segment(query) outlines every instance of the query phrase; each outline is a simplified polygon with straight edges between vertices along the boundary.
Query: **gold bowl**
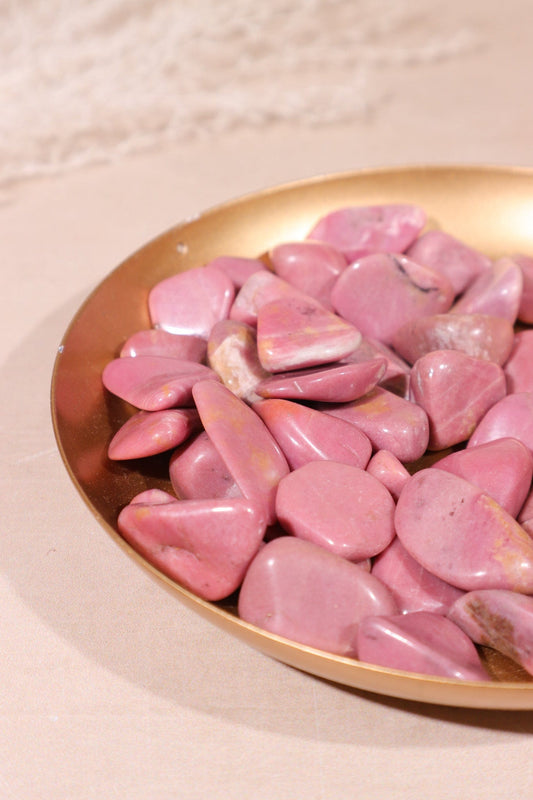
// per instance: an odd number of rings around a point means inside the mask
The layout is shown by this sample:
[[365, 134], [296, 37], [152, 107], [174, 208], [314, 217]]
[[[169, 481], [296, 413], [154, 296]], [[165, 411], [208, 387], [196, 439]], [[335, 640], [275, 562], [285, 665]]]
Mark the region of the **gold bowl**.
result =
[[234, 598], [218, 604], [204, 601], [166, 577], [135, 552], [119, 535], [116, 522], [120, 509], [138, 492], [155, 486], [169, 490], [168, 455], [132, 462], [111, 462], [107, 457], [108, 442], [129, 413], [124, 403], [103, 390], [101, 376], [104, 366], [117, 355], [127, 336], [150, 325], [147, 308], [147, 294], [154, 284], [172, 274], [203, 264], [220, 255], [258, 257], [280, 242], [303, 239], [318, 217], [342, 206], [397, 202], [415, 203], [423, 207], [432, 223], [492, 257], [519, 252], [533, 254], [533, 170], [506, 167], [420, 166], [361, 171], [320, 177], [262, 191], [221, 205], [160, 235], [124, 261], [92, 292], [74, 317], [60, 345], [53, 372], [51, 400], [53, 424], [58, 446], [72, 481], [98, 521], [122, 549], [176, 597], [216, 625], [273, 658], [311, 674], [345, 685], [392, 697], [451, 706], [493, 709], [533, 709], [533, 679], [517, 665], [488, 649], [481, 653], [494, 680], [490, 682], [464, 682], [381, 668], [316, 650], [268, 633], [237, 618]]

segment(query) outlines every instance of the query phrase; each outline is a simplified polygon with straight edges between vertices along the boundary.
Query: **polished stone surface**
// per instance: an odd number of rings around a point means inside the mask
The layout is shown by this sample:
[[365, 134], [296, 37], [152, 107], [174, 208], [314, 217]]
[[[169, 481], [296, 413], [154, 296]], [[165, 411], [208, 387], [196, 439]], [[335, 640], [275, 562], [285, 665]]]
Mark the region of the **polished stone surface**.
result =
[[349, 402], [365, 395], [379, 383], [386, 371], [386, 358], [376, 358], [362, 363], [349, 363], [345, 361], [328, 366], [281, 373], [265, 378], [254, 389], [261, 398], [280, 398], [338, 403]]
[[302, 241], [282, 243], [276, 246], [268, 253], [274, 272], [304, 293], [315, 298], [327, 308], [332, 309], [330, 297], [332, 287], [338, 276], [347, 267], [347, 261], [343, 254], [334, 247], [324, 242]]
[[259, 383], [270, 375], [262, 366], [258, 356], [255, 329], [245, 323], [228, 319], [218, 322], [213, 326], [208, 341], [207, 358], [209, 366], [219, 375], [223, 383], [237, 396], [249, 402], [259, 399], [255, 389]]
[[189, 438], [192, 433], [200, 427], [199, 417], [195, 409], [166, 409], [152, 412], [139, 411], [127, 420], [119, 429], [113, 437], [108, 448], [108, 457], [113, 460], [133, 459], [147, 457], [164, 452], [177, 446]]
[[204, 430], [179, 447], [172, 454], [169, 465], [169, 473], [173, 489], [181, 499], [208, 499], [243, 496], [222, 458]]
[[473, 281], [480, 274], [490, 267], [492, 263], [489, 257], [462, 242], [455, 237], [443, 230], [434, 229], [422, 233], [408, 249], [405, 254], [413, 260], [444, 274], [450, 281], [456, 295], [462, 293]]
[[135, 333], [126, 340], [120, 352], [121, 357], [131, 357], [145, 355], [156, 355], [201, 362], [205, 360], [207, 345], [205, 338], [198, 336], [183, 334], [173, 334], [162, 329], [151, 328], [146, 330], [142, 330]]
[[467, 289], [451, 309], [451, 313], [479, 313], [500, 316], [514, 324], [517, 318], [522, 296], [523, 282], [523, 276], [520, 267], [511, 258], [503, 257], [494, 262], [491, 268], [481, 273]]
[[521, 441], [533, 452], [533, 392], [521, 392], [509, 394], [490, 408], [483, 418], [470, 438], [467, 448], [497, 439], [507, 437], [515, 438]]
[[508, 393], [514, 393], [529, 392], [533, 391], [533, 330], [523, 330], [515, 333], [512, 351], [504, 366], [504, 371], [506, 378]]

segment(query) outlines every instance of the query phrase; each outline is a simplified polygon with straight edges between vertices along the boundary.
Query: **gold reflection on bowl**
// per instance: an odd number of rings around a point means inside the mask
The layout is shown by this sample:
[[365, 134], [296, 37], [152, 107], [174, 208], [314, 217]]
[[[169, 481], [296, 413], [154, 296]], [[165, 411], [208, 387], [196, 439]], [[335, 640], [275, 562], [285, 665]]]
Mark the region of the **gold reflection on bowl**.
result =
[[238, 619], [231, 601], [217, 605], [201, 600], [157, 571], [125, 543], [115, 525], [120, 509], [138, 492], [154, 486], [168, 489], [168, 455], [132, 462], [111, 462], [106, 455], [110, 439], [132, 410], [104, 391], [100, 377], [105, 364], [117, 356], [125, 339], [137, 330], [149, 327], [147, 296], [152, 285], [173, 274], [203, 264], [220, 255], [258, 257], [280, 242], [302, 239], [320, 216], [342, 206], [396, 202], [420, 204], [426, 211], [430, 222], [494, 258], [516, 252], [533, 253], [533, 170], [501, 167], [422, 166], [364, 171], [316, 178], [267, 190], [214, 208], [196, 219], [170, 229], [124, 261], [91, 294], [74, 317], [59, 348], [52, 379], [52, 416], [58, 447], [71, 478], [93, 514], [124, 551], [183, 602], [232, 635], [276, 659], [307, 672], [347, 686], [399, 698], [452, 706], [499, 709], [533, 709], [533, 679], [516, 665], [490, 650], [482, 653], [494, 682], [475, 683], [428, 677], [376, 667], [309, 648], [265, 632]]

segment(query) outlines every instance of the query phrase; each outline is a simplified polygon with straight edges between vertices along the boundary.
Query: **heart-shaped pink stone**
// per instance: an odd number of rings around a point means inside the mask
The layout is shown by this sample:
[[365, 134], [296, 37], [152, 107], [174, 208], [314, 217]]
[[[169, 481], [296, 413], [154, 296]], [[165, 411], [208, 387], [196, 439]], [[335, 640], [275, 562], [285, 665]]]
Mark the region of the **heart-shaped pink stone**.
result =
[[345, 257], [335, 248], [324, 242], [304, 241], [302, 242], [289, 242], [278, 245], [271, 250], [269, 254], [272, 266], [276, 274], [304, 293], [315, 298], [327, 308], [332, 309], [330, 295], [332, 287], [340, 273], [346, 268], [347, 264]]
[[148, 561], [168, 576], [199, 596], [210, 601], [220, 600], [232, 594], [240, 585], [250, 562], [258, 551], [265, 529], [262, 512], [242, 498], [226, 499], [220, 500], [183, 500], [165, 503], [146, 504], [137, 501], [125, 507], [118, 516], [118, 527], [124, 538]]
[[365, 337], [374, 338], [389, 345], [399, 328], [417, 317], [446, 312], [454, 300], [453, 288], [446, 277], [401, 255], [380, 253], [361, 258], [350, 265], [338, 278], [331, 292], [331, 301], [336, 312], [357, 327]]
[[493, 362], [477, 359], [455, 350], [439, 350], [427, 354], [416, 361], [411, 370], [410, 383], [410, 390], [413, 400], [426, 411], [430, 425], [429, 450], [441, 450], [468, 439], [488, 409], [504, 397], [506, 393], [505, 376], [501, 367]]
[[369, 614], [397, 614], [396, 605], [388, 589], [376, 578], [357, 565], [314, 544], [291, 536], [274, 539], [264, 546], [250, 564], [240, 590], [238, 608], [239, 616], [253, 625], [288, 639], [328, 652], [350, 657], [356, 655], [356, 636], [359, 622]]
[[127, 339], [120, 352], [120, 357], [151, 356], [163, 356], [201, 363], [206, 357], [207, 344], [205, 339], [197, 336], [173, 334], [165, 330], [152, 328], [152, 329], [138, 331]]
[[512, 259], [504, 257], [495, 261], [491, 268], [482, 272], [468, 288], [450, 310], [451, 313], [466, 313], [470, 314], [479, 313], [506, 318], [512, 325], [516, 321], [521, 301], [523, 285], [523, 277], [521, 269]]
[[372, 557], [386, 548], [394, 536], [394, 518], [395, 504], [388, 490], [374, 477], [360, 468], [331, 461], [312, 461], [281, 479], [276, 496], [276, 512], [278, 520], [285, 530], [293, 535], [321, 546], [351, 561], [357, 561]]
[[438, 614], [422, 611], [391, 616], [370, 616], [362, 620], [358, 630], [357, 647], [360, 660], [393, 669], [470, 681], [489, 681], [491, 678], [482, 664], [474, 644], [462, 630], [450, 620]]
[[506, 378], [508, 393], [512, 393], [529, 392], [533, 391], [533, 329], [520, 331], [515, 334], [511, 353], [504, 366], [504, 371]]
[[386, 360], [382, 357], [361, 363], [337, 363], [331, 366], [279, 373], [263, 380], [254, 388], [258, 395], [265, 398], [281, 398], [339, 403], [352, 401], [366, 394], [378, 384], [386, 371]]
[[355, 327], [335, 314], [325, 309], [318, 301], [302, 295], [301, 297], [284, 297], [262, 306], [258, 309], [257, 324], [257, 343], [259, 358], [264, 368], [274, 373], [320, 365], [339, 360], [351, 353], [360, 343], [361, 335]]
[[113, 437], [109, 445], [108, 452], [109, 459], [118, 460], [142, 458], [164, 452], [181, 444], [196, 430], [200, 427], [199, 417], [195, 409], [167, 409], [153, 412], [139, 411], [127, 420], [119, 429]]
[[198, 380], [210, 380], [218, 382], [219, 378], [213, 370], [206, 366], [195, 362], [160, 356], [134, 356], [115, 359], [106, 365], [102, 374], [103, 383], [106, 389], [137, 408], [147, 411], [156, 411], [179, 406], [187, 406], [192, 404], [192, 387]]
[[531, 451], [519, 440], [512, 438], [501, 438], [484, 444], [451, 453], [435, 463], [433, 467], [448, 471], [461, 477], [483, 490], [505, 509], [511, 516], [516, 517], [522, 507], [530, 489], [533, 476], [533, 457]]
[[488, 257], [457, 239], [448, 233], [440, 230], [431, 230], [421, 234], [418, 238], [407, 250], [406, 254], [410, 259], [427, 266], [445, 275], [450, 281], [456, 294], [462, 293], [473, 281], [478, 275], [490, 267], [492, 262]]
[[258, 507], [262, 508], [266, 524], [272, 524], [275, 520], [275, 497], [277, 486], [281, 478], [289, 472], [289, 466], [280, 448], [259, 416], [244, 402], [223, 385], [214, 381], [200, 381], [193, 388], [193, 396], [202, 422], [206, 431], [245, 498]]
[[189, 441], [177, 449], [170, 458], [169, 470], [172, 486], [177, 495], [183, 499], [210, 499], [243, 496], [224, 462], [205, 431], [203, 431]]
[[311, 461], [320, 460], [330, 460], [365, 468], [371, 455], [372, 447], [368, 437], [354, 425], [343, 420], [314, 409], [288, 400], [273, 398], [255, 403], [253, 407], [266, 425], [284, 453], [291, 469], [296, 469]]
[[485, 415], [470, 438], [467, 447], [473, 447], [496, 439], [509, 437], [521, 440], [533, 453], [533, 391], [509, 394], [491, 407]]
[[223, 272], [215, 267], [207, 266], [194, 268], [162, 280], [151, 289], [148, 298], [149, 311], [152, 325], [177, 334], [196, 335], [207, 339], [211, 329], [216, 322], [227, 317], [235, 295], [235, 290], [231, 279]]
[[396, 532], [405, 548], [422, 566], [448, 583], [466, 591], [481, 588], [499, 588], [533, 594], [533, 541], [513, 518], [491, 497], [462, 478], [439, 469], [429, 468], [415, 473], [405, 485], [397, 504], [395, 518]]
[[256, 391], [256, 386], [270, 375], [262, 366], [258, 356], [255, 329], [244, 323], [229, 319], [221, 321], [215, 325], [211, 331], [208, 343], [208, 364], [220, 377], [223, 383], [237, 396], [247, 401], [252, 402], [260, 398]]
[[375, 252], [403, 252], [420, 233], [426, 222], [426, 214], [420, 207], [406, 204], [385, 204], [383, 205], [349, 207], [337, 209], [320, 218], [317, 223], [308, 234], [307, 238], [327, 242], [343, 253], [348, 262]]

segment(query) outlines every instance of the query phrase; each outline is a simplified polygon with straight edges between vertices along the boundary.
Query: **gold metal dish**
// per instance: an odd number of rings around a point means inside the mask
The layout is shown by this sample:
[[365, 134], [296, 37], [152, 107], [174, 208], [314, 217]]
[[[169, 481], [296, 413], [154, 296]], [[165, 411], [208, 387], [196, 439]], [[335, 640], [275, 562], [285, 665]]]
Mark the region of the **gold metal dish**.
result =
[[103, 390], [101, 379], [102, 368], [117, 355], [124, 340], [137, 330], [149, 327], [147, 293], [155, 283], [174, 273], [203, 264], [220, 255], [258, 256], [280, 242], [303, 238], [319, 216], [341, 206], [405, 201], [422, 205], [432, 223], [493, 257], [518, 252], [533, 254], [533, 170], [499, 167], [422, 166], [362, 171], [316, 178], [271, 189], [224, 204], [159, 236], [123, 262], [91, 294], [74, 317], [59, 348], [52, 379], [52, 418], [59, 448], [70, 477], [97, 520], [122, 549], [184, 603], [224, 630], [277, 660], [340, 684], [393, 697], [451, 706], [493, 709], [533, 709], [533, 679], [516, 665], [488, 650], [483, 654], [494, 681], [478, 683], [435, 678], [376, 667], [309, 648], [264, 632], [238, 619], [231, 600], [219, 605], [203, 601], [153, 568], [122, 539], [116, 528], [117, 513], [136, 493], [153, 486], [168, 488], [167, 456], [128, 463], [112, 462], [106, 456], [109, 440], [127, 416], [126, 405]]

